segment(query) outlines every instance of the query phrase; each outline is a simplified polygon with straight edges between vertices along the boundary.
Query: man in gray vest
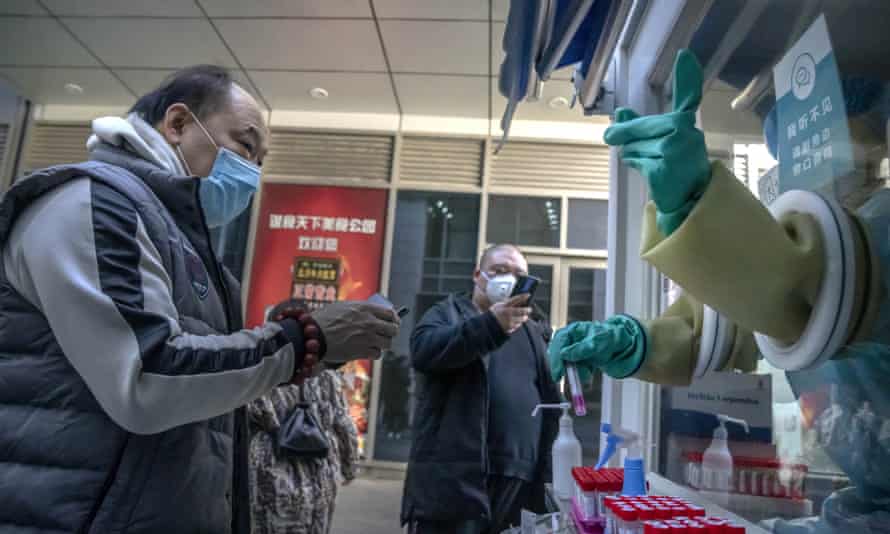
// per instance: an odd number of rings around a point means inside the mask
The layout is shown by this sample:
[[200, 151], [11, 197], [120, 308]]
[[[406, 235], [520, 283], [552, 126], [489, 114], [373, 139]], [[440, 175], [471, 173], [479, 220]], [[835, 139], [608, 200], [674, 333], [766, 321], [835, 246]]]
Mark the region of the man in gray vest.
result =
[[239, 286], [215, 258], [207, 229], [228, 223], [246, 208], [257, 185], [269, 135], [259, 105], [220, 68], [200, 65], [175, 73], [156, 90], [139, 99], [128, 117], [96, 119], [89, 142], [90, 162], [46, 168], [15, 184], [0, 204], [0, 532], [155, 533], [240, 533], [249, 531], [245, 404], [279, 385], [306, 377], [316, 366], [378, 355], [396, 333], [399, 321], [392, 311], [360, 303], [336, 303], [306, 317], [295, 311], [253, 330], [241, 329]]

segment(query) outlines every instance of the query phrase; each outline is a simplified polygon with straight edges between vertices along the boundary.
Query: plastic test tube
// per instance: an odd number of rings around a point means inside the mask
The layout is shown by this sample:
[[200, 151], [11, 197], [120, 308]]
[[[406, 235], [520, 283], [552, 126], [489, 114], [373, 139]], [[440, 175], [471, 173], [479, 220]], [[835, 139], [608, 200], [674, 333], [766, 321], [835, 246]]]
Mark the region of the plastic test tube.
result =
[[723, 527], [728, 523], [726, 520], [717, 518], [703, 518], [700, 522], [708, 528], [708, 534], [723, 534]]
[[706, 516], [706, 510], [702, 507], [695, 505], [687, 505], [687, 514], [692, 518], [698, 518]]
[[617, 516], [618, 530], [617, 529], [618, 534], [640, 534], [641, 524], [636, 509], [630, 506], [619, 506], [615, 511]]
[[585, 467], [576, 467], [572, 469], [572, 475], [575, 483], [574, 488], [575, 501], [577, 508], [583, 519], [587, 520], [595, 518], [597, 514], [595, 500], [595, 495], [592, 478], [593, 474]]
[[670, 534], [670, 527], [664, 523], [660, 521], [645, 521], [643, 529], [643, 534]]
[[654, 507], [655, 509], [656, 518], [660, 520], [664, 520], [671, 519], [672, 516], [670, 508], [662, 505], [658, 505]]
[[582, 416], [586, 415], [586, 402], [584, 398], [580, 377], [578, 373], [577, 368], [574, 364], [568, 364], [565, 368], [572, 398], [572, 402], [576, 416]]
[[687, 534], [687, 528], [686, 524], [680, 521], [676, 520], [666, 520], [664, 524], [667, 524], [670, 529], [670, 534]]
[[637, 512], [638, 510], [639, 520], [643, 522], [655, 520], [658, 518], [656, 511], [653, 507], [647, 504], [641, 504], [636, 506]]
[[606, 517], [606, 534], [627, 534], [622, 530], [623, 526], [622, 521], [619, 515], [620, 511], [626, 508], [631, 508], [621, 499], [617, 499], [608, 501]]

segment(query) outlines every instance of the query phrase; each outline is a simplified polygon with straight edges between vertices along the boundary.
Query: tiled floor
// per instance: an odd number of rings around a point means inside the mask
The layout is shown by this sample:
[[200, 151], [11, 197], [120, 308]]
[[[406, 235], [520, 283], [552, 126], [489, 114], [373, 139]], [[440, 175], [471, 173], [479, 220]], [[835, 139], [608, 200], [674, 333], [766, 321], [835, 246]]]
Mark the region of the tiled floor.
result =
[[403, 483], [400, 473], [389, 473], [382, 475], [373, 475], [367, 474], [355, 480], [351, 484], [340, 489], [331, 534], [390, 534], [403, 532], [399, 526], [399, 514]]

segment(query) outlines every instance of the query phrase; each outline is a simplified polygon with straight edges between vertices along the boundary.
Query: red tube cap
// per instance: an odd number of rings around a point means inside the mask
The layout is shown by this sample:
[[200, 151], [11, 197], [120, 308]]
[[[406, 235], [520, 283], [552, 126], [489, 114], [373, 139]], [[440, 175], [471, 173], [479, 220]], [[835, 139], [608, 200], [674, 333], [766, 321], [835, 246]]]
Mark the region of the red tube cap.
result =
[[706, 510], [702, 507], [695, 505], [686, 505], [689, 517], [706, 517]]
[[625, 521], [636, 521], [639, 519], [639, 515], [636, 509], [632, 507], [626, 506], [620, 506], [615, 508], [615, 514], [621, 519]]
[[656, 521], [648, 521], [644, 523], [644, 534], [670, 534], [670, 527], [662, 522]]

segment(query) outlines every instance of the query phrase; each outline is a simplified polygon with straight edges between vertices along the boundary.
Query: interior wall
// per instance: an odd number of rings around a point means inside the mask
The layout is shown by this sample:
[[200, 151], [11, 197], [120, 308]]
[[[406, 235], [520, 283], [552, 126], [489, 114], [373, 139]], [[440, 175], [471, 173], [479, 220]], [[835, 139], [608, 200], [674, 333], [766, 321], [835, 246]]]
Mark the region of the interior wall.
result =
[[0, 143], [0, 191], [4, 191], [12, 183], [12, 179], [15, 172], [15, 155], [19, 145], [18, 139], [21, 134], [21, 126], [25, 119], [23, 110], [23, 100], [15, 88], [0, 79], [0, 126], [3, 130], [4, 142]]
[[11, 124], [15, 119], [19, 103], [19, 95], [15, 89], [0, 78], [0, 123], [7, 124]]

